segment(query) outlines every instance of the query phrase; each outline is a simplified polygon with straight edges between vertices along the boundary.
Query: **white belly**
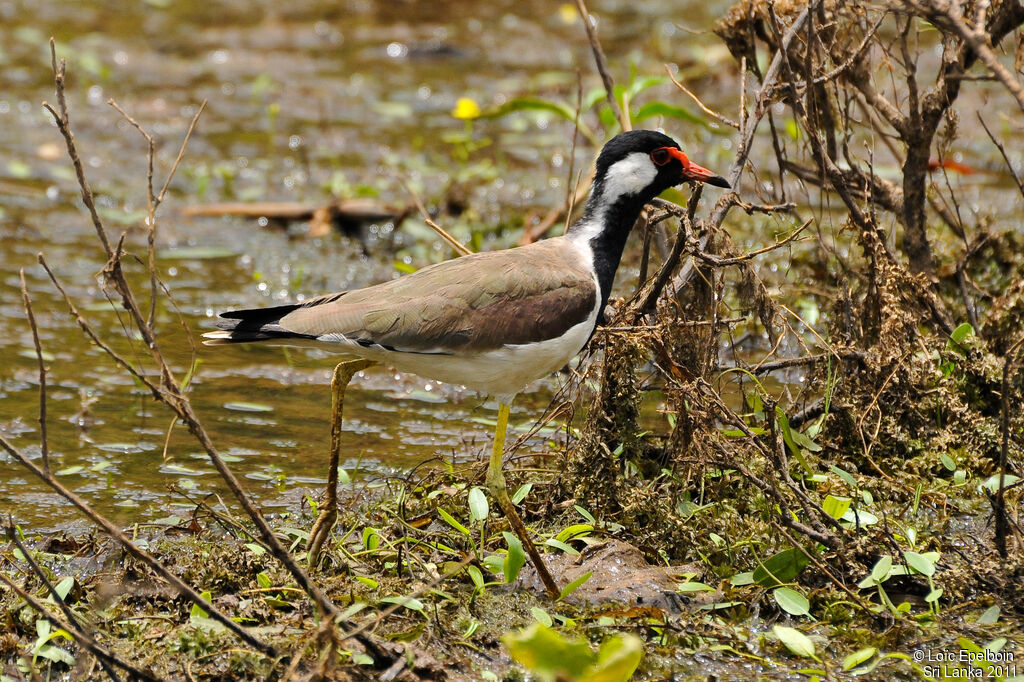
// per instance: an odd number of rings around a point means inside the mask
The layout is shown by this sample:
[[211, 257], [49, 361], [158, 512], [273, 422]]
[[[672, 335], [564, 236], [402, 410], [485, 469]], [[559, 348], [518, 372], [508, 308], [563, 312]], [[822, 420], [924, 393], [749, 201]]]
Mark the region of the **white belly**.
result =
[[399, 352], [378, 348], [369, 348], [343, 342], [338, 344], [354, 354], [374, 360], [398, 370], [449, 383], [459, 384], [506, 402], [530, 383], [560, 369], [583, 348], [596, 322], [596, 306], [595, 312], [586, 320], [569, 329], [563, 336], [542, 342], [518, 345], [507, 345], [498, 349], [478, 353], [453, 355]]

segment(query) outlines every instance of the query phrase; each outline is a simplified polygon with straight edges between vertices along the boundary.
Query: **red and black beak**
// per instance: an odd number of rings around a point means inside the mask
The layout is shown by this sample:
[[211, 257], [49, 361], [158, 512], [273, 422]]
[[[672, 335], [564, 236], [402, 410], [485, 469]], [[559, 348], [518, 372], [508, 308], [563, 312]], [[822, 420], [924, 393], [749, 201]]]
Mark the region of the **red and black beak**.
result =
[[692, 162], [681, 150], [670, 147], [666, 147], [667, 150], [671, 156], [680, 161], [682, 168], [683, 181], [697, 181], [719, 187], [730, 189], [731, 187], [728, 181], [724, 178], [713, 173], [709, 170]]

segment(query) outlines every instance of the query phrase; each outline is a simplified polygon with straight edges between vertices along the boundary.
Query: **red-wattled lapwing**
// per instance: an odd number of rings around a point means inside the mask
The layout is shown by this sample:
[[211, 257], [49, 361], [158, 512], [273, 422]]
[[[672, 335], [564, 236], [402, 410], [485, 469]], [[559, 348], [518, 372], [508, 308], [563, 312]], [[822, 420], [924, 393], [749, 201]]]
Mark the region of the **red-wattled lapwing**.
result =
[[499, 400], [499, 414], [486, 485], [524, 545], [548, 591], [557, 597], [558, 591], [507, 494], [502, 468], [502, 456], [510, 402], [526, 385], [563, 367], [589, 340], [606, 305], [625, 242], [644, 205], [667, 188], [692, 180], [728, 188], [727, 180], [690, 161], [674, 140], [656, 131], [637, 130], [619, 134], [605, 145], [597, 159], [593, 186], [582, 217], [564, 235], [513, 249], [467, 255], [425, 268], [404, 277], [362, 289], [331, 294], [290, 305], [221, 313], [220, 330], [205, 335], [212, 343], [303, 340], [363, 358], [337, 366], [333, 383], [335, 418], [332, 424], [332, 461], [326, 501], [310, 536], [310, 556], [316, 556], [336, 517], [336, 470], [344, 388], [355, 372], [377, 362], [429, 378], [467, 386]]

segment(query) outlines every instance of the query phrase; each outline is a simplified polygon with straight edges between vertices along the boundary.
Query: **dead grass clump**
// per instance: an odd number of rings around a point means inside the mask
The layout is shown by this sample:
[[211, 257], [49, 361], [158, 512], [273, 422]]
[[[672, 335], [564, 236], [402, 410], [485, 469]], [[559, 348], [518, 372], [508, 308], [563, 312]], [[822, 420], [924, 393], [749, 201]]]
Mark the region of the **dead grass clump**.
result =
[[613, 513], [621, 509], [621, 496], [626, 463], [637, 458], [642, 451], [639, 423], [640, 385], [637, 377], [639, 364], [646, 359], [646, 350], [637, 338], [619, 334], [611, 334], [606, 337], [604, 356], [597, 369], [601, 388], [592, 410], [588, 415], [581, 439], [568, 454], [562, 481], [567, 493], [581, 504], [602, 513]]

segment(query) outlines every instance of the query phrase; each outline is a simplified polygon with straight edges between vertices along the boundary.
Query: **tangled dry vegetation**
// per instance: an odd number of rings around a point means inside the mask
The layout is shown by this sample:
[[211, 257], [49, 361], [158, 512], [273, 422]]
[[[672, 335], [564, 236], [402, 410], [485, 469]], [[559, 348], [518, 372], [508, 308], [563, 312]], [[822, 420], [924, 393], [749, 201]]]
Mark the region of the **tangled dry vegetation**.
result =
[[[751, 565], [796, 541], [822, 565], [816, 580], [832, 579], [836, 590], [862, 579], [882, 557], [925, 548], [940, 552], [945, 600], [955, 603], [985, 595], [1020, 616], [1022, 563], [1020, 463], [1023, 420], [1019, 352], [1022, 344], [1020, 235], [1016, 225], [992, 225], [984, 213], [971, 219], [947, 174], [972, 171], [947, 161], [964, 133], [956, 103], [980, 60], [988, 67], [995, 46], [1024, 22], [1024, 9], [1018, 2], [872, 5], [843, 2], [793, 3], [741, 2], [715, 29], [758, 86], [746, 95], [754, 107], [735, 126], [743, 139], [764, 115], [771, 135], [754, 142], [772, 145], [774, 165], [752, 168], [741, 145], [730, 180], [749, 168], [766, 212], [803, 213], [805, 205], [824, 206], [811, 247], [790, 249], [785, 280], [743, 258], [721, 226], [734, 195], [721, 199], [704, 221], [683, 215], [680, 235], [694, 268], [680, 270], [655, 314], [645, 315], [643, 292], [620, 308], [613, 327], [639, 320], [648, 324], [641, 332], [603, 334], [604, 359], [595, 365], [602, 388], [581, 439], [569, 453], [562, 494], [612, 514], [650, 554], [691, 559], [694, 548], [726, 578], [738, 563]], [[651, 381], [661, 385], [673, 424], [668, 432], [639, 438], [638, 400]], [[823, 506], [828, 497], [859, 500], [886, 521], [857, 529]], [[730, 317], [757, 321], [766, 343], [753, 349], [735, 338]], [[813, 281], [809, 297], [821, 321], [809, 322], [795, 313], [800, 297], [786, 283]], [[1021, 108], [1006, 114], [1018, 132], [1024, 103], [1015, 77], [992, 70]], [[798, 368], [803, 384], [772, 390], [763, 378]], [[954, 241], [948, 258], [937, 258], [934, 241]], [[980, 481], [1000, 479], [1012, 482], [1004, 492], [992, 484], [971, 492]], [[900, 167], [899, 179], [880, 177], [877, 167]], [[1024, 190], [1010, 162], [1000, 171]], [[935, 45], [942, 54], [932, 65], [924, 53]], [[989, 131], [984, 119], [971, 132]]]
[[[656, 272], [616, 308], [593, 342], [588, 382], [574, 382], [552, 415], [594, 386], [593, 402], [555, 467], [542, 475], [514, 471], [509, 478], [551, 491], [522, 502], [531, 525], [577, 550], [603, 535], [629, 541], [653, 563], [693, 561], [684, 582], [716, 593], [707, 609], [616, 611], [561, 605], [560, 623], [598, 638], [608, 627], [635, 630], [648, 638], [647, 676], [679, 673], [677, 653], [718, 645], [715, 661], [754, 660], [763, 673], [786, 668], [784, 647], [826, 675], [863, 665], [888, 667], [884, 677], [921, 671], [904, 653], [915, 643], [945, 644], [960, 632], [971, 642], [997, 632], [1020, 641], [1024, 599], [1024, 543], [1020, 526], [1024, 380], [1020, 359], [1024, 334], [1024, 286], [1019, 229], [991, 223], [984, 211], [963, 211], [953, 149], [966, 133], [990, 130], [960, 121], [959, 101], [980, 87], [1009, 102], [1003, 129], [1020, 134], [1024, 95], [1000, 48], [1024, 24], [1024, 7], [1016, 0], [968, 3], [908, 0], [874, 5], [836, 0], [797, 3], [742, 1], [715, 29], [739, 64], [744, 83], [739, 121], [701, 106], [708, 116], [736, 129], [736, 156], [727, 178], [757, 203], [729, 192], [705, 213], [698, 187], [684, 209], [661, 201], [643, 219], [647, 231], [678, 223], [674, 245]], [[241, 546], [158, 547], [155, 556], [75, 501], [113, 539], [129, 573], [172, 586], [151, 594], [127, 590], [107, 619], [87, 617], [65, 597], [46, 605], [48, 569], [13, 559], [21, 578], [3, 576], [12, 590], [70, 635], [112, 677], [193, 677], [438, 678], [509, 666], [497, 638], [512, 620], [542, 607], [523, 591], [491, 588], [501, 528], [438, 522], [439, 505], [456, 514], [481, 472], [422, 469], [390, 487], [391, 494], [352, 502], [338, 527], [363, 530], [336, 541], [323, 565], [306, 570], [238, 488], [249, 531], [204, 506], [202, 519], [230, 528]], [[158, 373], [145, 373], [118, 359], [188, 426], [215, 463], [218, 459], [174, 374], [159, 357], [159, 339], [144, 334]], [[204, 625], [175, 635], [175, 653], [128, 655], [143, 630], [117, 619], [135, 607], [168, 616], [177, 626]], [[760, 252], [743, 253], [724, 229], [744, 213], [791, 233]], [[92, 212], [109, 261], [104, 272], [141, 331], [153, 327], [121, 272], [121, 243], [112, 246]], [[32, 609], [9, 608], [0, 654], [10, 662], [32, 637]], [[771, 638], [760, 620], [791, 622], [817, 638], [809, 652], [784, 629]], [[53, 475], [3, 439], [4, 448], [72, 501]], [[1013, 187], [984, 186], [979, 203], [1006, 201]], [[63, 106], [53, 113], [80, 171]], [[643, 401], [653, 388], [661, 393], [661, 414], [652, 418]], [[252, 586], [276, 595], [271, 603], [237, 595]], [[416, 609], [378, 599], [380, 593], [412, 596]], [[558, 529], [579, 527], [580, 508], [591, 517], [585, 529], [563, 536]], [[1008, 158], [1001, 174], [1024, 190]], [[161, 195], [150, 190], [151, 226]], [[161, 290], [150, 261], [152, 296]], [[1005, 159], [1005, 141], [988, 134]], [[234, 641], [231, 657], [214, 653]]]

